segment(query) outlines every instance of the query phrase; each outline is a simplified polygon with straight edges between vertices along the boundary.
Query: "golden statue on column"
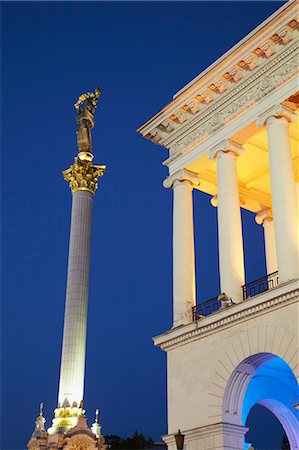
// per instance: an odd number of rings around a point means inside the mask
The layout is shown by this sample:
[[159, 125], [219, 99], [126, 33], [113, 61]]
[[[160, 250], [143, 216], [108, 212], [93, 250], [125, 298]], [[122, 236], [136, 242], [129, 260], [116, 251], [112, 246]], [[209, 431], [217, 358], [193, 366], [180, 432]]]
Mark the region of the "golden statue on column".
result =
[[77, 132], [77, 143], [79, 151], [79, 155], [86, 152], [88, 153], [92, 153], [92, 143], [91, 130], [94, 126], [94, 113], [101, 93], [99, 88], [97, 87], [93, 93], [89, 92], [80, 96], [77, 101], [74, 105], [77, 111], [77, 118], [76, 118], [78, 127]]

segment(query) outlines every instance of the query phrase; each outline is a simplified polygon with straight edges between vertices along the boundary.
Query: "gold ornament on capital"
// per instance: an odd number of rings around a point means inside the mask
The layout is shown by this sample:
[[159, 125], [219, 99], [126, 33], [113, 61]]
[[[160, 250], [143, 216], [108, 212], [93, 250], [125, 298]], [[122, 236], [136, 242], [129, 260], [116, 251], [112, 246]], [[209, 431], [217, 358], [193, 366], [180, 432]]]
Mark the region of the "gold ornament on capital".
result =
[[85, 190], [90, 192], [94, 194], [98, 187], [98, 178], [104, 175], [106, 167], [105, 165], [95, 165], [88, 161], [81, 161], [79, 158], [75, 158], [75, 163], [68, 169], [63, 172], [64, 179], [69, 182], [69, 185], [73, 193], [80, 190]]

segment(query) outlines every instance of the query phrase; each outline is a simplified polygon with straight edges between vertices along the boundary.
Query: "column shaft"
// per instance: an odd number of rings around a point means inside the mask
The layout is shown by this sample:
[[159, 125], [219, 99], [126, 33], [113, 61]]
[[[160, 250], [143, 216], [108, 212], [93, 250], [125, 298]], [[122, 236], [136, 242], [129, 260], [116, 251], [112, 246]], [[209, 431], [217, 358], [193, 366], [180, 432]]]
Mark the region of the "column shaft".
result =
[[272, 116], [266, 120], [267, 127], [269, 152], [272, 201], [272, 206], [274, 221], [279, 277], [281, 283], [298, 277], [298, 225], [297, 200], [294, 173], [291, 156], [289, 133], [289, 125], [288, 120], [284, 117], [276, 117]]
[[231, 151], [217, 151], [217, 158], [218, 199], [218, 227], [219, 249], [219, 261], [221, 292], [225, 293], [236, 302], [242, 301], [242, 291], [241, 287], [244, 283], [244, 263], [242, 233], [241, 219], [238, 188], [236, 164], [236, 155]]
[[174, 326], [192, 322], [192, 308], [195, 304], [195, 272], [194, 249], [193, 209], [192, 198], [192, 192], [193, 188], [191, 182], [187, 181], [180, 181], [176, 180], [173, 186], [173, 282], [173, 306]]
[[67, 406], [67, 402], [72, 406], [73, 402], [76, 402], [78, 407], [83, 397], [85, 364], [86, 334], [88, 293], [90, 258], [90, 250], [93, 194], [88, 191], [80, 190], [73, 193], [68, 266], [66, 300], [62, 352], [60, 378], [59, 393], [58, 401], [60, 406]]
[[278, 269], [276, 252], [275, 233], [274, 227], [274, 223], [272, 219], [265, 219], [263, 222], [264, 233], [265, 247], [266, 264], [267, 270], [267, 274], [275, 273]]

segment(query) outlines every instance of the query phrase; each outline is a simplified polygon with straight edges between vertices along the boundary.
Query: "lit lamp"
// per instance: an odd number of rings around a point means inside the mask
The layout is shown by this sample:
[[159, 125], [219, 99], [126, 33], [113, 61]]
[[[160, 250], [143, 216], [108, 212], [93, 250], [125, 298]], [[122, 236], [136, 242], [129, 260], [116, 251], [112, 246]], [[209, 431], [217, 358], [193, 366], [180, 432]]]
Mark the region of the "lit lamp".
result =
[[175, 439], [177, 450], [183, 450], [184, 446], [184, 441], [185, 435], [181, 433], [180, 429], [179, 429], [177, 434], [175, 434]]

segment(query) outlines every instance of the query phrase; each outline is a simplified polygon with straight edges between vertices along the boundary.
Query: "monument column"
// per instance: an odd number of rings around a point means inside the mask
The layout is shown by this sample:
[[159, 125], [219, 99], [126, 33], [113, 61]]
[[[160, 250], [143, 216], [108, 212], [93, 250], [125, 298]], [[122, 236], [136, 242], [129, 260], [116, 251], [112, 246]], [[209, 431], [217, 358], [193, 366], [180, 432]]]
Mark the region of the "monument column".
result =
[[60, 407], [79, 406], [83, 398], [85, 363], [86, 331], [89, 277], [91, 231], [93, 192], [86, 190], [77, 190], [73, 192], [71, 224], [68, 265], [67, 284], [65, 313], [59, 389], [58, 403]]
[[258, 126], [266, 125], [268, 140], [272, 202], [272, 206], [274, 221], [279, 279], [281, 283], [297, 278], [299, 275], [298, 246], [298, 208], [294, 172], [292, 164], [289, 133], [289, 122], [294, 122], [297, 118], [296, 113], [290, 109], [280, 105], [276, 105], [260, 117], [257, 122]]
[[97, 187], [98, 178], [104, 175], [106, 165], [94, 165], [91, 141], [91, 130], [94, 125], [94, 113], [100, 93], [97, 88], [94, 93], [83, 94], [76, 103], [78, 128], [77, 132], [78, 154], [70, 168], [63, 172], [64, 179], [69, 182], [72, 193], [72, 207], [69, 252], [63, 338], [59, 387], [58, 404], [52, 426], [48, 431], [49, 435], [62, 434], [78, 424], [78, 419], [84, 415], [83, 406], [83, 400], [85, 365], [87, 313], [89, 280], [92, 211], [93, 198]]
[[226, 139], [216, 146], [210, 153], [209, 158], [216, 157], [217, 161], [218, 209], [218, 229], [219, 251], [219, 261], [221, 292], [227, 294], [236, 303], [240, 302], [243, 300], [241, 287], [244, 283], [244, 261], [242, 231], [240, 207], [236, 163], [236, 157], [242, 154], [243, 148], [239, 145]]
[[267, 272], [268, 275], [273, 273], [278, 270], [277, 262], [275, 237], [274, 224], [273, 220], [272, 215], [269, 209], [267, 210], [262, 210], [258, 212], [255, 218], [256, 223], [263, 226], [264, 231], [265, 251], [266, 262]]
[[182, 170], [169, 177], [163, 183], [164, 187], [168, 188], [173, 187], [173, 327], [192, 322], [192, 307], [196, 305], [195, 278], [194, 232], [193, 219], [193, 203], [192, 196], [193, 186], [199, 185], [199, 179], [197, 175], [187, 170]]

